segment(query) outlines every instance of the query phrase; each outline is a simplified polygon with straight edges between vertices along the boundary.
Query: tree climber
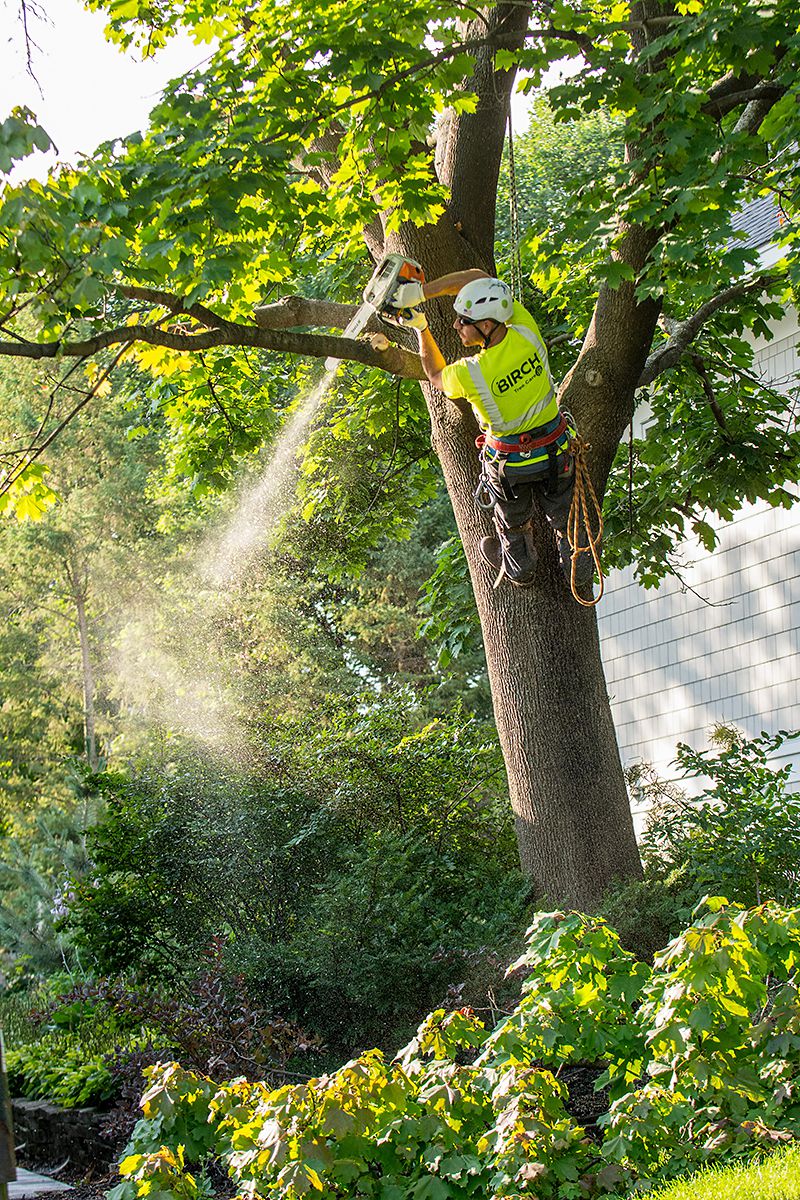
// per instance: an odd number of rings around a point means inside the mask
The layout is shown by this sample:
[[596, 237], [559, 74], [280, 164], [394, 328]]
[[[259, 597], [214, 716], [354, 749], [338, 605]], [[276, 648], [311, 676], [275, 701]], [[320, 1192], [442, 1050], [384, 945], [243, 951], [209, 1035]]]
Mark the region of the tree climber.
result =
[[[426, 283], [410, 282], [401, 285], [391, 298], [392, 306], [406, 311], [398, 315], [402, 324], [417, 329], [422, 366], [430, 383], [455, 403], [465, 400], [470, 404], [483, 431], [477, 441], [480, 450], [481, 474], [474, 498], [480, 507], [492, 511], [497, 536], [483, 537], [480, 546], [481, 556], [497, 574], [496, 586], [505, 575], [511, 583], [525, 587], [534, 581], [538, 557], [534, 542], [532, 516], [538, 502], [556, 535], [561, 566], [569, 583], [572, 556], [566, 533], [574, 486], [574, 463], [568, 447], [575, 432], [558, 407], [543, 339], [531, 314], [514, 300], [508, 285], [475, 269], [451, 273]], [[480, 347], [478, 353], [447, 365], [420, 305], [431, 298], [454, 294], [455, 328], [464, 347]], [[593, 568], [591, 556], [582, 552], [576, 565], [576, 580], [583, 592], [590, 588]]]

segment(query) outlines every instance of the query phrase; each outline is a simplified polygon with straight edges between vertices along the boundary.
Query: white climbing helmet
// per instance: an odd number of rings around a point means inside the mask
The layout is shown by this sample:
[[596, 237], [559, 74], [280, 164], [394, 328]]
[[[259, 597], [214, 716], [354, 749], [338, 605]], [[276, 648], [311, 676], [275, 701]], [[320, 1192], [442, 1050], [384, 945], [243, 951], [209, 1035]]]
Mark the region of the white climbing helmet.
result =
[[509, 285], [496, 278], [484, 277], [467, 283], [458, 293], [454, 302], [455, 313], [475, 321], [489, 319], [499, 322], [505, 322], [512, 316], [513, 306], [513, 296]]

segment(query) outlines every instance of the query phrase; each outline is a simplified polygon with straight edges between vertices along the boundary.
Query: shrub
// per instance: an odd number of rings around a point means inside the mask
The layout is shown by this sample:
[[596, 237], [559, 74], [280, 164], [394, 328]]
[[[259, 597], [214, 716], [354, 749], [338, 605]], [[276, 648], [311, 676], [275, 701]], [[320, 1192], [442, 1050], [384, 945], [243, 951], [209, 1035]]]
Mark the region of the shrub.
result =
[[86, 1104], [113, 1107], [104, 1121], [103, 1134], [118, 1147], [130, 1136], [137, 1114], [145, 1069], [177, 1054], [193, 1068], [219, 1080], [236, 1075], [253, 1078], [273, 1075], [277, 1083], [300, 1065], [307, 1069], [310, 1056], [319, 1055], [319, 1044], [294, 1025], [266, 1012], [251, 1000], [241, 979], [231, 979], [224, 968], [221, 944], [216, 943], [206, 956], [206, 966], [183, 995], [167, 989], [106, 980], [83, 982], [65, 989], [63, 979], [58, 995], [39, 1010], [27, 1013], [34, 1040], [9, 1050], [9, 1080], [13, 1092], [32, 1098], [44, 1098], [68, 1107]]
[[108, 799], [106, 817], [89, 833], [92, 872], [76, 885], [65, 921], [72, 937], [99, 974], [136, 973], [141, 980], [191, 978], [209, 941], [224, 934], [228, 969], [256, 985], [261, 1003], [342, 1048], [405, 1036], [451, 984], [469, 990], [486, 976], [490, 945], [506, 951], [518, 942], [526, 920], [529, 884], [520, 874], [500, 755], [492, 729], [458, 715], [424, 724], [411, 698], [374, 698], [323, 707], [313, 730], [292, 723], [255, 729], [252, 764], [245, 773], [189, 753], [171, 766], [146, 768]]
[[[319, 1042], [294, 1025], [268, 1012], [251, 998], [242, 977], [230, 977], [224, 966], [222, 941], [216, 941], [207, 953], [205, 967], [184, 992], [114, 980], [101, 980], [79, 984], [63, 994], [48, 1015], [50, 1022], [96, 1026], [98, 1019], [107, 1031], [117, 1030], [115, 1050], [141, 1049], [144, 1040], [163, 1058], [166, 1053], [180, 1055], [184, 1063], [219, 1080], [236, 1075], [262, 1078], [271, 1071], [283, 1074], [293, 1058], [319, 1051]], [[136, 1036], [125, 1035], [124, 1030], [136, 1030]]]
[[[217, 1085], [172, 1063], [151, 1071], [140, 1122], [120, 1166], [123, 1182], [110, 1193], [111, 1200], [133, 1200], [154, 1193], [194, 1200], [198, 1192], [191, 1165], [209, 1156], [224, 1165], [238, 1193], [295, 1199], [313, 1192], [411, 1200], [467, 1200], [473, 1196], [559, 1198], [565, 1200], [649, 1184], [732, 1154], [749, 1154], [784, 1138], [800, 1136], [800, 1106], [792, 1084], [800, 1068], [800, 996], [795, 975], [800, 953], [800, 911], [768, 903], [750, 911], [716, 898], [698, 912], [696, 920], [657, 957], [652, 970], [625, 951], [606, 922], [574, 913], [539, 913], [529, 931], [527, 950], [513, 966], [526, 974], [521, 1003], [490, 1032], [470, 1010], [435, 1011], [421, 1024], [417, 1036], [391, 1061], [373, 1049], [328, 1076], [272, 1091], [261, 1083]], [[604, 1070], [596, 1086], [608, 1089], [610, 1105], [594, 1142], [574, 1116], [564, 1068], [588, 1060]]]
[[33, 1098], [45, 1098], [66, 1107], [79, 1107], [85, 1105], [101, 1105], [113, 1098], [117, 1090], [117, 1086], [103, 1054], [89, 1054], [79, 1038], [68, 1038], [51, 1033], [44, 1036], [36, 1043], [24, 1045], [8, 1050], [6, 1060], [9, 1087], [12, 1094]]
[[677, 783], [664, 782], [645, 764], [628, 771], [629, 787], [638, 806], [646, 805], [650, 811], [641, 846], [644, 869], [644, 881], [626, 882], [610, 891], [600, 911], [620, 933], [624, 944], [646, 959], [684, 926], [704, 894], [723, 894], [744, 906], [771, 900], [790, 905], [800, 902], [800, 795], [789, 791], [792, 764], [773, 765], [786, 742], [800, 735], [784, 731], [748, 738], [735, 728], [720, 726], [712, 733], [713, 750], [699, 752], [679, 743], [675, 763], [683, 780], [704, 779], [707, 786], [696, 796], [689, 797]]
[[787, 790], [793, 765], [789, 762], [779, 767], [772, 765], [787, 740], [800, 737], [800, 731], [789, 733], [785, 731], [748, 738], [735, 728], [719, 726], [713, 736], [715, 750], [699, 752], [682, 743], [677, 747], [677, 763], [684, 779], [707, 779], [707, 785], [696, 799], [677, 795], [657, 806], [649, 822], [643, 848], [645, 855], [670, 869], [681, 868], [684, 876], [702, 894], [713, 890], [748, 906], [772, 899], [790, 905], [800, 900], [800, 795]]

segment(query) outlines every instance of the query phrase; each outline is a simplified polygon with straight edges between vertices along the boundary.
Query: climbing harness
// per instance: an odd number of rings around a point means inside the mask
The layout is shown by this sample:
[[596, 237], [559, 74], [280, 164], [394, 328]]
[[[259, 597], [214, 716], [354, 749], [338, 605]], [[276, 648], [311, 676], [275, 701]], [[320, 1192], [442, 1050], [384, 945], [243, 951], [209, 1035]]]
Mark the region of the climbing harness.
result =
[[536, 430], [507, 435], [507, 440], [502, 440], [489, 433], [483, 433], [476, 438], [476, 445], [480, 450], [485, 446], [502, 454], [518, 453], [524, 457], [529, 454], [535, 449], [546, 447], [557, 441], [568, 429], [568, 424], [564, 416], [560, 412], [554, 428], [545, 432], [542, 436], [534, 437]]
[[[571, 552], [570, 588], [574, 599], [583, 607], [592, 607], [598, 604], [604, 593], [604, 577], [600, 560], [600, 548], [603, 532], [602, 512], [591, 479], [586, 458], [587, 445], [579, 436], [571, 441], [569, 451], [573, 458], [575, 477], [573, 496], [567, 523], [567, 538]], [[596, 597], [585, 599], [577, 593], [577, 564], [580, 553], [590, 552], [599, 581], [599, 589]], [[581, 542], [581, 526], [586, 533], [586, 545]]]
[[[560, 473], [558, 459], [568, 448], [570, 432], [575, 430], [570, 418], [559, 412], [553, 420], [532, 430], [497, 437], [488, 431], [482, 433], [474, 440], [480, 456], [481, 471], [474, 496], [475, 504], [484, 511], [491, 511], [494, 506], [495, 497], [511, 500], [516, 498], [506, 469], [508, 457], [515, 455], [523, 461], [516, 469], [524, 469], [524, 462], [536, 449], [545, 449], [547, 453], [547, 473], [549, 487], [555, 488]], [[495, 482], [499, 484], [502, 494], [498, 497]], [[544, 476], [544, 470], [537, 473]]]

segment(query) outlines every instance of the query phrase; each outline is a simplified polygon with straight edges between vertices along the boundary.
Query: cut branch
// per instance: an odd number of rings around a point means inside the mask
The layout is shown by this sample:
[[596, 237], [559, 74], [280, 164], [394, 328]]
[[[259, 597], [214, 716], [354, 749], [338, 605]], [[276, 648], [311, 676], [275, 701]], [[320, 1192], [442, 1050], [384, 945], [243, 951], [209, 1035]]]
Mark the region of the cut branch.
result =
[[724, 290], [701, 306], [696, 312], [683, 321], [672, 324], [669, 338], [649, 355], [636, 387], [647, 386], [659, 376], [676, 365], [713, 314], [732, 302], [752, 292], [763, 292], [778, 282], [781, 276], [776, 274], [765, 274], [749, 280], [742, 280]]
[[[254, 312], [256, 323], [260, 328], [273, 329], [288, 329], [300, 326], [314, 326], [327, 329], [345, 329], [358, 310], [358, 306], [323, 300], [309, 299], [298, 294], [281, 298], [277, 302], [255, 308]], [[386, 330], [384, 324], [373, 314], [364, 328], [368, 331]]]

